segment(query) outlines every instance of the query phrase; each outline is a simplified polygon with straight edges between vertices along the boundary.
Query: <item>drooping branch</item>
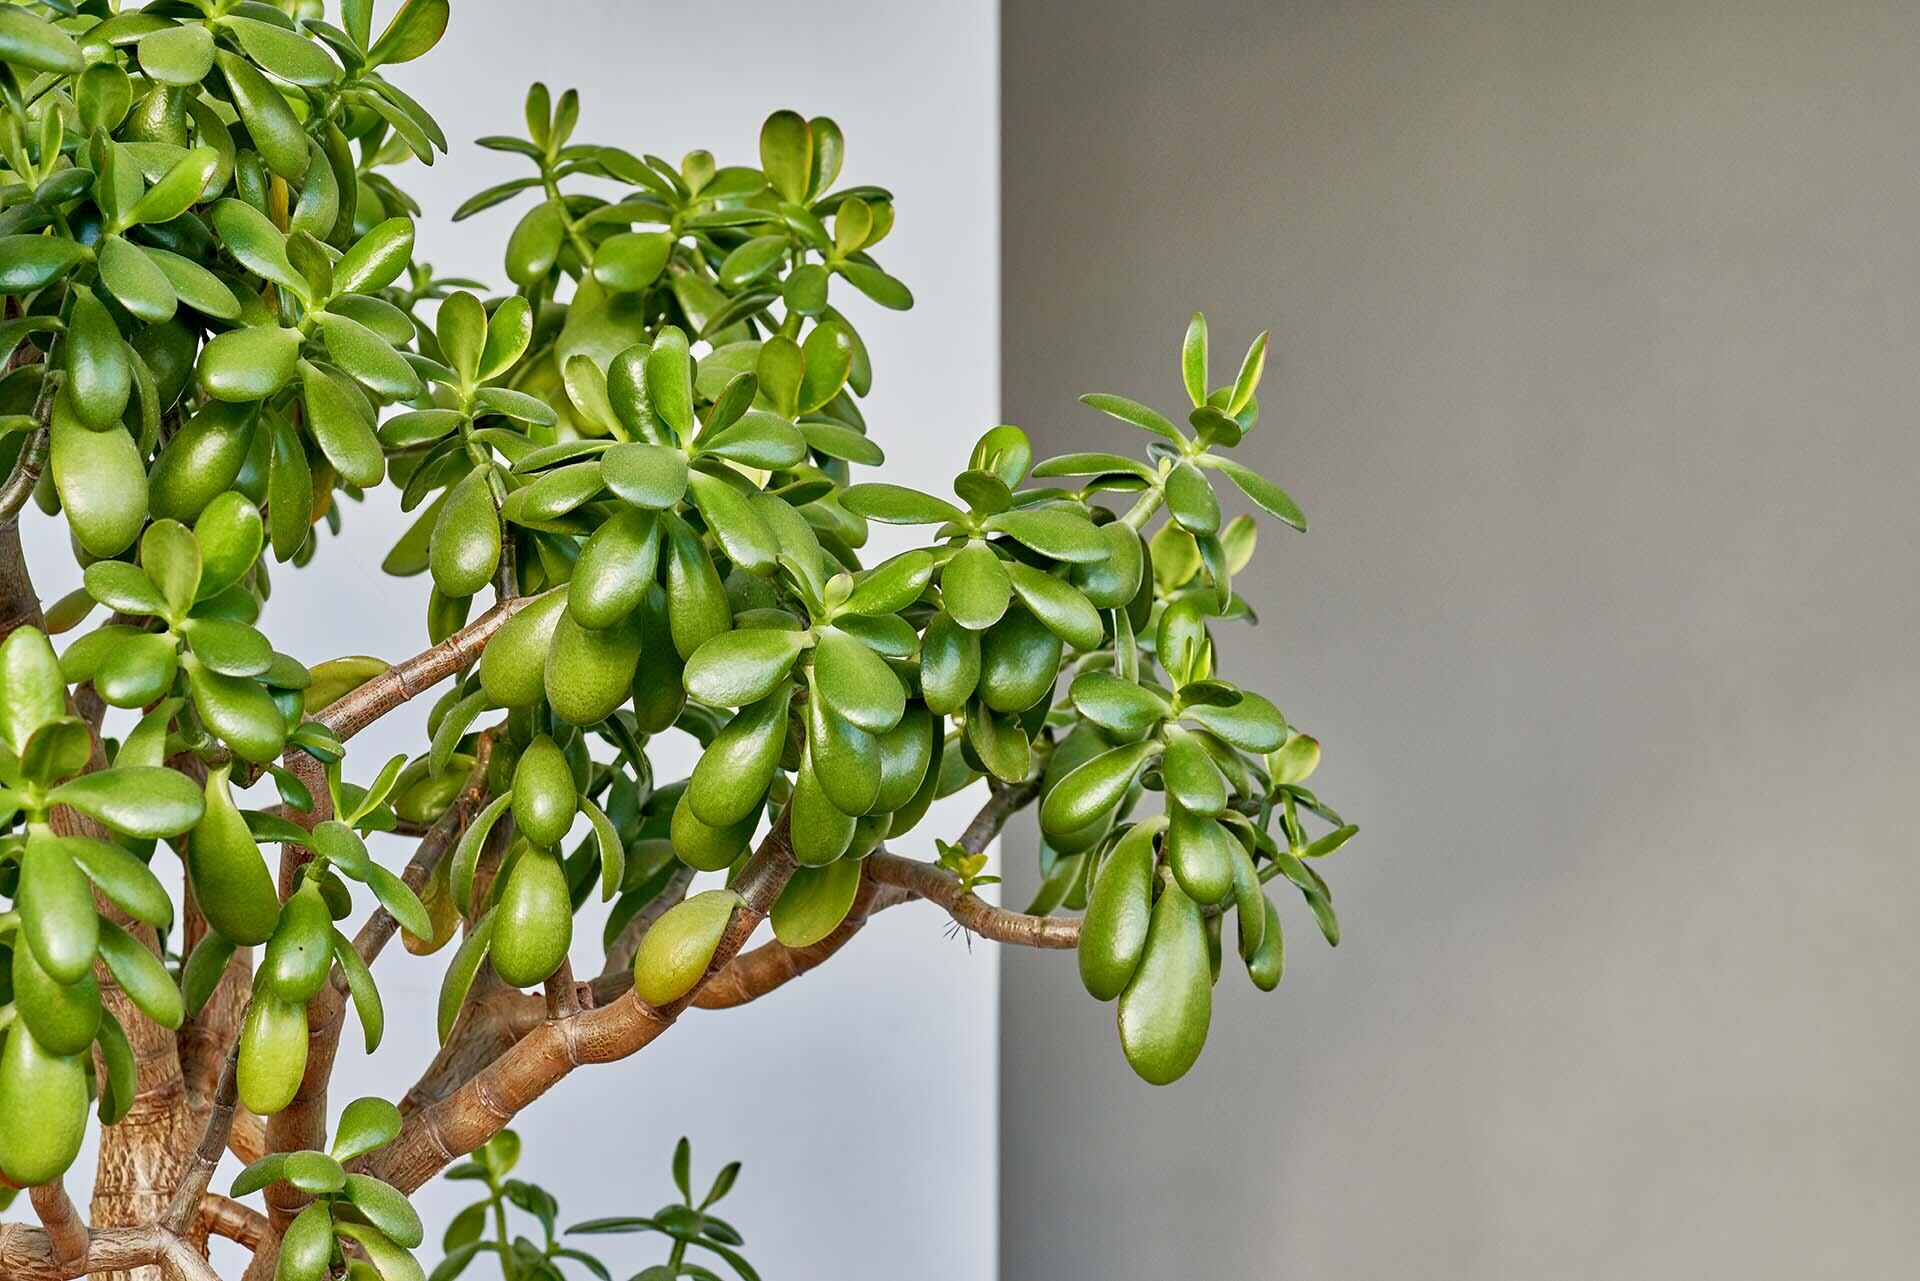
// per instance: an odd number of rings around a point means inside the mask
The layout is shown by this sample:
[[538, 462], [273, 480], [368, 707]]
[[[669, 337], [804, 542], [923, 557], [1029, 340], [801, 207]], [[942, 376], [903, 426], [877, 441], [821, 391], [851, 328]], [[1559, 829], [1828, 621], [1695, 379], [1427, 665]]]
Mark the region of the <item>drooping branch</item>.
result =
[[64, 1281], [95, 1273], [128, 1271], [149, 1266], [159, 1266], [175, 1281], [218, 1281], [210, 1266], [188, 1243], [156, 1226], [98, 1229], [89, 1233], [81, 1259], [68, 1263], [57, 1262], [55, 1245], [46, 1230], [15, 1223], [0, 1223], [0, 1276], [12, 1281]]

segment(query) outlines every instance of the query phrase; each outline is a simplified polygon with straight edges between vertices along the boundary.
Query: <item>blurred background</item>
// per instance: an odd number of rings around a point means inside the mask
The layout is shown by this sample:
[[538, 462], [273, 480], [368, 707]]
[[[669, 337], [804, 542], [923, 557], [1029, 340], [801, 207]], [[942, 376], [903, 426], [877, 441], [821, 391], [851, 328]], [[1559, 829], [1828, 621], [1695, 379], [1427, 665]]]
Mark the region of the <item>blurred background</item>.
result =
[[[1920, 9], [1883, 3], [1477, 0], [1467, 3], [1041, 0], [1003, 9], [1003, 411], [1052, 452], [1142, 444], [1073, 399], [1091, 389], [1181, 406], [1177, 348], [1189, 311], [1208, 311], [1221, 383], [1258, 330], [1274, 331], [1260, 421], [1239, 453], [1299, 499], [1313, 523], [1305, 538], [1268, 521], [1244, 586], [1261, 626], [1219, 632], [1227, 672], [1268, 693], [1326, 748], [1315, 785], [1362, 833], [1324, 866], [1347, 936], [1331, 953], [1298, 900], [1281, 903], [1291, 956], [1280, 991], [1263, 997], [1228, 963], [1205, 1056], [1177, 1087], [1142, 1086], [1120, 1060], [1111, 1017], [1054, 956], [1003, 954], [1001, 1275], [1008, 1280], [1193, 1275], [1311, 1279], [1909, 1276], [1919, 1247], [1920, 1118], [1911, 1089], [1920, 1050], [1914, 803], [1920, 369]], [[1032, 829], [1007, 839], [1010, 901], [1032, 890]]]

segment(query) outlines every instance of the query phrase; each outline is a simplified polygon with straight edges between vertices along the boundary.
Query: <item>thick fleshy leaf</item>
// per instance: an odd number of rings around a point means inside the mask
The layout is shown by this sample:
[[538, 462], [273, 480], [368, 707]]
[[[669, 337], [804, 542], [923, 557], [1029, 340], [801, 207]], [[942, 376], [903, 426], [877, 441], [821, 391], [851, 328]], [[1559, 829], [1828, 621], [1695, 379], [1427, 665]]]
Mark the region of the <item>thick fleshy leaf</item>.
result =
[[1008, 562], [1005, 567], [1014, 591], [1029, 610], [1063, 641], [1079, 650], [1090, 650], [1100, 647], [1105, 631], [1098, 611], [1081, 591], [1066, 581], [1019, 562]]
[[883, 733], [898, 723], [905, 709], [905, 690], [891, 668], [871, 649], [844, 631], [830, 627], [821, 629], [813, 656], [814, 692], [826, 700], [828, 707], [868, 733]]
[[57, 804], [67, 804], [125, 835], [155, 838], [179, 835], [197, 823], [205, 807], [201, 789], [187, 776], [166, 768], [126, 766], [80, 775], [53, 789], [48, 798]]
[[1224, 472], [1249, 498], [1275, 517], [1303, 532], [1307, 529], [1307, 518], [1294, 501], [1281, 489], [1252, 469], [1234, 460], [1208, 454], [1202, 465]]
[[982, 523], [985, 529], [1004, 533], [1026, 546], [1054, 559], [1069, 562], [1090, 562], [1100, 560], [1106, 553], [1096, 527], [1083, 516], [1064, 508], [1017, 508], [990, 516]]
[[902, 486], [885, 483], [864, 483], [848, 487], [840, 496], [841, 503], [847, 510], [870, 519], [892, 524], [936, 524], [964, 520], [965, 513], [941, 499]]
[[683, 677], [688, 694], [712, 706], [741, 707], [769, 695], [787, 676], [805, 644], [804, 632], [776, 629], [734, 630], [707, 640], [687, 662]]

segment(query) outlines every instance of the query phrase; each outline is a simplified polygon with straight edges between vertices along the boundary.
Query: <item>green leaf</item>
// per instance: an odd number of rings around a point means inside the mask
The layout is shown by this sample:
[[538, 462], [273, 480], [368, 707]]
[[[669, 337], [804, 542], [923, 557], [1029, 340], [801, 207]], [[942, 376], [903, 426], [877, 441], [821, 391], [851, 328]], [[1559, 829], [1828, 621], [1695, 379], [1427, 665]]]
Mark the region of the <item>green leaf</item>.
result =
[[211, 338], [202, 350], [199, 365], [200, 380], [209, 395], [219, 400], [239, 402], [264, 400], [291, 382], [297, 368], [301, 341], [299, 331], [270, 324], [226, 331]]
[[601, 862], [601, 891], [603, 900], [611, 900], [623, 885], [626, 860], [625, 849], [613, 824], [604, 811], [584, 797], [579, 800], [579, 808], [586, 813], [595, 835]]
[[895, 484], [874, 482], [854, 485], [843, 490], [840, 496], [841, 505], [854, 514], [889, 524], [934, 524], [965, 521], [965, 513], [941, 499]]
[[[477, 921], [457, 950], [444, 977], [438, 1001], [437, 1026], [439, 1041], [444, 1045], [452, 1029], [489, 947], [494, 918], [490, 912]], [[502, 802], [511, 799], [503, 796]]]
[[130, 225], [168, 222], [186, 212], [200, 200], [219, 166], [219, 154], [214, 148], [202, 146], [192, 149], [172, 165], [160, 179], [146, 191], [127, 213], [126, 222]]
[[261, 1157], [245, 1166], [235, 1178], [229, 1190], [229, 1196], [243, 1197], [263, 1189], [282, 1180], [289, 1153], [275, 1152]]
[[1234, 460], [1208, 454], [1202, 458], [1202, 465], [1223, 472], [1253, 501], [1272, 515], [1303, 533], [1307, 527], [1306, 516], [1284, 491], [1252, 469]]
[[[135, 286], [136, 275], [144, 279], [145, 274], [132, 266], [124, 251], [113, 247], [117, 243], [136, 250], [158, 271], [180, 302], [211, 318], [231, 321], [241, 316], [241, 304], [232, 291], [218, 276], [192, 260], [153, 246], [133, 246], [117, 237], [109, 237], [102, 247], [102, 279], [107, 280], [108, 260], [119, 260], [120, 287], [145, 289], [149, 308], [160, 295], [148, 285]], [[115, 284], [108, 280], [108, 288], [115, 289]]]
[[828, 706], [859, 728], [870, 733], [884, 733], [899, 722], [905, 710], [905, 690], [888, 664], [859, 640], [837, 628], [828, 627], [820, 630], [813, 659], [813, 685], [815, 693], [825, 699]]
[[197, 1018], [219, 984], [237, 947], [232, 941], [210, 930], [195, 947], [184, 965], [181, 982], [185, 1012], [188, 1017]]
[[411, 218], [395, 217], [384, 220], [370, 229], [353, 244], [334, 266], [335, 293], [374, 294], [399, 278], [411, 261], [416, 230]]
[[997, 622], [1006, 612], [1011, 592], [1011, 581], [1005, 566], [997, 554], [983, 541], [973, 540], [953, 555], [942, 569], [940, 584], [942, 602], [948, 614], [962, 627], [970, 631], [981, 631]]
[[323, 311], [318, 315], [321, 332], [329, 353], [342, 369], [365, 387], [391, 400], [405, 400], [418, 395], [422, 389], [420, 380], [410, 364], [384, 339], [367, 327], [345, 316]]
[[1218, 532], [1221, 522], [1220, 507], [1209, 483], [1196, 467], [1184, 460], [1174, 465], [1165, 480], [1165, 497], [1169, 511], [1180, 525], [1198, 537], [1212, 536]]
[[[87, 255], [87, 249], [72, 240], [36, 234], [0, 235], [0, 293], [23, 295], [37, 291], [59, 278]], [[0, 13], [17, 13], [18, 9], [10, 5], [0, 8]]]
[[692, 368], [685, 332], [670, 324], [660, 331], [646, 356], [645, 381], [649, 402], [655, 415], [683, 442], [692, 439], [694, 424], [692, 378]]
[[764, 575], [772, 572], [777, 562], [779, 547], [774, 534], [741, 491], [728, 481], [700, 470], [693, 470], [688, 477], [690, 496], [720, 547], [734, 563], [751, 574]]
[[406, 0], [377, 41], [368, 50], [367, 65], [369, 69], [382, 65], [402, 63], [416, 59], [431, 50], [444, 34], [450, 18], [451, 6], [448, 0]]
[[334, 955], [346, 979], [355, 1010], [362, 1027], [365, 1050], [371, 1055], [378, 1047], [384, 1031], [384, 1010], [378, 990], [370, 970], [355, 948], [352, 941], [336, 929], [332, 934]]
[[786, 679], [805, 644], [804, 632], [767, 628], [726, 632], [705, 642], [687, 662], [683, 677], [688, 694], [711, 706], [738, 708], [767, 696]]
[[137, 55], [140, 68], [147, 77], [159, 83], [185, 88], [197, 87], [212, 68], [215, 48], [213, 37], [205, 27], [197, 24], [182, 24], [151, 32], [138, 40]]
[[382, 905], [404, 929], [418, 937], [432, 937], [435, 931], [432, 919], [416, 894], [401, 878], [385, 868], [375, 864], [370, 869], [367, 884]]
[[1143, 737], [1157, 721], [1171, 714], [1171, 705], [1162, 695], [1107, 672], [1085, 670], [1075, 677], [1069, 692], [1073, 704], [1088, 720], [1125, 738], [1136, 739]]
[[1162, 749], [1157, 740], [1120, 746], [1087, 760], [1061, 778], [1042, 801], [1040, 817], [1042, 830], [1050, 834], [1064, 836], [1078, 831], [1096, 822], [1118, 806], [1141, 769]]
[[217, 48], [214, 58], [225, 78], [232, 102], [262, 159], [277, 176], [294, 182], [304, 174], [310, 159], [309, 141], [300, 121], [279, 91], [249, 62], [237, 54]]
[[471, 909], [479, 858], [485, 842], [493, 827], [508, 808], [512, 798], [510, 792], [493, 799], [474, 819], [463, 834], [451, 855], [449, 887], [455, 905], [464, 913]]
[[878, 466], [885, 462], [884, 450], [863, 433], [841, 424], [815, 420], [800, 424], [800, 430], [808, 446], [819, 454], [866, 466]]
[[164, 929], [171, 925], [173, 914], [172, 902], [164, 886], [144, 862], [120, 847], [98, 839], [78, 835], [61, 838], [63, 846], [103, 897], [134, 919]]
[[1167, 794], [1188, 812], [1206, 817], [1217, 817], [1225, 812], [1228, 800], [1226, 780], [1201, 743], [1191, 732], [1171, 728], [1166, 735], [1167, 747], [1160, 764]]
[[557, 260], [565, 235], [562, 206], [557, 201], [549, 200], [528, 210], [517, 223], [509, 238], [505, 262], [509, 278], [518, 286], [529, 287], [545, 278]]
[[400, 1246], [410, 1248], [419, 1246], [424, 1239], [424, 1229], [419, 1217], [403, 1194], [382, 1181], [363, 1174], [351, 1173], [345, 1177], [346, 1196], [366, 1219]]
[[1062, 455], [1047, 459], [1034, 467], [1031, 474], [1036, 478], [1086, 476], [1121, 473], [1151, 480], [1155, 474], [1153, 469], [1136, 460], [1118, 455], [1094, 452]]
[[[378, 484], [384, 474], [384, 455], [377, 435], [351, 394], [311, 362], [302, 362], [300, 371], [310, 430], [324, 455], [349, 483], [366, 488]], [[270, 504], [270, 513], [277, 515], [281, 505], [277, 499]], [[307, 511], [298, 512], [303, 535], [306, 523]], [[276, 525], [275, 547], [281, 547]]]
[[1195, 312], [1183, 342], [1182, 359], [1183, 382], [1194, 407], [1204, 405], [1208, 399], [1208, 368], [1209, 360], [1207, 323], [1203, 314]]
[[479, 412], [500, 414], [516, 421], [537, 426], [552, 427], [557, 421], [555, 413], [545, 402], [529, 394], [505, 387], [490, 386], [477, 389], [474, 395], [474, 403]]
[[289, 289], [302, 298], [307, 297], [308, 287], [303, 275], [295, 271], [287, 256], [286, 238], [266, 216], [244, 201], [228, 197], [215, 203], [210, 212], [210, 218], [222, 244], [244, 267], [267, 280]]
[[89, 290], [74, 291], [66, 345], [69, 402], [77, 418], [96, 431], [119, 423], [132, 392], [132, 368], [119, 329], [105, 305]]
[[1253, 399], [1263, 373], [1269, 345], [1269, 332], [1262, 332], [1251, 345], [1242, 363], [1226, 405], [1226, 413], [1231, 416], [1238, 416]]
[[790, 469], [805, 457], [807, 440], [794, 425], [773, 414], [758, 410], [748, 410], [737, 422], [712, 435], [703, 433], [698, 442], [698, 452], [769, 471]]
[[1030, 507], [1014, 509], [987, 517], [982, 523], [986, 530], [1004, 533], [1022, 544], [1057, 560], [1069, 562], [1092, 562], [1105, 558], [1106, 549], [1096, 527], [1083, 516], [1063, 508]]
[[774, 935], [785, 946], [791, 948], [807, 947], [824, 939], [836, 929], [846, 917], [858, 892], [861, 876], [861, 862], [846, 857], [824, 866], [796, 868], [769, 915]]
[[292, 84], [310, 88], [325, 88], [340, 79], [340, 68], [326, 52], [323, 46], [281, 26], [247, 17], [228, 15], [219, 22], [235, 38], [249, 58], [270, 73]]
[[[377, 1228], [341, 1219], [336, 1220], [334, 1230], [338, 1236], [357, 1242], [365, 1252], [381, 1281], [425, 1281], [424, 1269], [409, 1253]], [[409, 0], [409, 7], [419, 6], [423, 0]], [[436, 0], [443, 11], [447, 0]]]
[[99, 923], [99, 954], [120, 988], [143, 1014], [169, 1030], [178, 1029], [184, 1021], [184, 1007], [180, 992], [160, 959], [141, 942], [112, 921], [103, 919]]
[[1098, 611], [1080, 590], [1064, 580], [1017, 561], [1009, 561], [1005, 567], [1013, 589], [1022, 601], [1045, 626], [1067, 644], [1084, 651], [1099, 648], [1104, 637], [1104, 628]]
[[770, 115], [763, 125], [759, 143], [762, 169], [776, 192], [785, 200], [794, 204], [804, 203], [808, 197], [812, 159], [812, 135], [807, 121], [795, 112], [783, 110]]
[[123, 834], [138, 837], [165, 837], [179, 835], [198, 822], [205, 805], [200, 788], [184, 775], [165, 768], [126, 766], [76, 776], [49, 792], [52, 803], [69, 805]]
[[645, 289], [660, 277], [670, 257], [674, 242], [671, 232], [626, 232], [611, 236], [595, 249], [591, 274], [607, 289], [616, 293], [634, 292]]
[[862, 293], [883, 307], [894, 310], [909, 310], [913, 304], [912, 293], [905, 284], [876, 267], [855, 261], [837, 263], [833, 269], [841, 274]]
[[685, 495], [688, 483], [688, 467], [685, 455], [673, 448], [639, 442], [625, 442], [613, 446], [601, 456], [600, 467], [606, 486], [625, 501], [639, 507], [658, 510], [672, 507]]
[[1186, 707], [1182, 713], [1184, 718], [1206, 729], [1233, 746], [1249, 752], [1264, 753], [1278, 750], [1285, 742], [1288, 728], [1285, 718], [1274, 704], [1261, 695], [1244, 691], [1239, 701], [1230, 705], [1203, 705]]
[[82, 70], [84, 61], [79, 47], [60, 29], [22, 8], [9, 5], [0, 9], [0, 60], [31, 71], [76, 74]]
[[1110, 416], [1177, 443], [1184, 443], [1186, 438], [1172, 422], [1149, 407], [1124, 397], [1101, 393], [1089, 393], [1080, 397], [1082, 403]]
[[862, 575], [841, 607], [842, 613], [870, 616], [894, 614], [904, 609], [920, 597], [932, 578], [933, 562], [930, 553], [915, 550], [892, 558]]
[[524, 297], [516, 295], [501, 302], [488, 321], [485, 342], [475, 375], [483, 380], [498, 377], [514, 365], [526, 351], [532, 339], [534, 327], [531, 306]]

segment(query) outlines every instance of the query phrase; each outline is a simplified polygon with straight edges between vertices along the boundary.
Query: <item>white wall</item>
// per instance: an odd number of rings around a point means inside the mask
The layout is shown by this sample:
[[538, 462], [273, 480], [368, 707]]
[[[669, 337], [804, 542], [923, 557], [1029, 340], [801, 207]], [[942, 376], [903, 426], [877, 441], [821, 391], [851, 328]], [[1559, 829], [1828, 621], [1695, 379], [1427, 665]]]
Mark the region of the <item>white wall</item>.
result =
[[[434, 111], [455, 144], [451, 157], [397, 176], [424, 203], [419, 252], [443, 271], [501, 282], [500, 254], [516, 205], [452, 226], [445, 218], [465, 195], [521, 171], [521, 160], [472, 147], [472, 137], [523, 131], [521, 101], [528, 79], [583, 91], [580, 137], [677, 158], [693, 146], [712, 149], [722, 162], [755, 162], [758, 123], [776, 107], [834, 116], [849, 139], [843, 182], [885, 184], [897, 193], [898, 222], [880, 258], [916, 292], [917, 308], [898, 316], [856, 299], [845, 305], [871, 346], [877, 376], [867, 415], [900, 480], [936, 489], [962, 466], [972, 438], [997, 420], [997, 15], [991, 2], [927, 8], [830, 0], [798, 10], [758, 0], [710, 13], [608, 0], [545, 6], [464, 0], [441, 47], [393, 77]], [[997, 967], [993, 951], [948, 938], [934, 910], [908, 907], [881, 915], [844, 954], [803, 981], [740, 1011], [692, 1014], [647, 1052], [627, 1062], [576, 1074], [525, 1115], [523, 1173], [560, 1194], [568, 1221], [617, 1213], [649, 1213], [672, 1195], [666, 1164], [675, 1138], [692, 1136], [698, 1179], [731, 1157], [745, 1160], [744, 1176], [723, 1210], [747, 1235], [750, 1255], [769, 1276], [984, 1278], [995, 1256]], [[266, 623], [280, 645], [309, 663], [347, 652], [398, 658], [423, 646], [425, 579], [386, 579], [376, 566], [405, 522], [385, 492], [303, 573], [282, 575]], [[398, 1097], [433, 1050], [433, 1002], [447, 954], [421, 960], [396, 949], [377, 968], [389, 1010], [386, 1044], [368, 1061], [349, 1032], [333, 1093], [336, 1106], [362, 1092]], [[355, 740], [352, 776], [370, 775], [388, 755], [422, 745], [426, 697]], [[61, 534], [37, 516], [26, 534], [38, 584], [49, 601], [78, 582]], [[417, 1198], [432, 1238], [423, 1258], [437, 1258], [437, 1233], [472, 1185], [434, 1183]], [[665, 1257], [633, 1238], [597, 1238], [619, 1277]], [[904, 852], [927, 857], [933, 832], [958, 831], [965, 806], [936, 815]], [[583, 911], [575, 966], [597, 966], [597, 906]]]

